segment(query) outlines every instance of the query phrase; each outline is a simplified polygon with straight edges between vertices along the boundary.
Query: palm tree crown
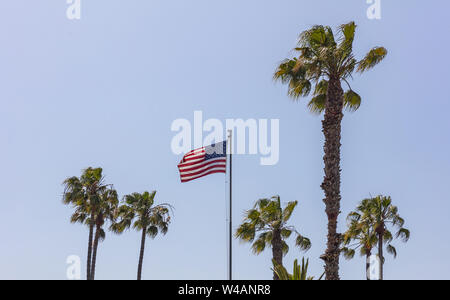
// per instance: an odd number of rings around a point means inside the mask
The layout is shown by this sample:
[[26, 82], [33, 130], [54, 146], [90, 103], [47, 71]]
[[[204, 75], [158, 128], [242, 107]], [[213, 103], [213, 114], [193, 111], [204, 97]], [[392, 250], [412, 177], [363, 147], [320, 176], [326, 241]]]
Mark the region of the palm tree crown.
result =
[[166, 234], [171, 220], [170, 211], [171, 206], [167, 204], [154, 205], [154, 199], [156, 195], [156, 191], [153, 192], [135, 193], [128, 195], [124, 197], [126, 204], [119, 208], [119, 217], [121, 217], [121, 221], [114, 226], [115, 230], [120, 232], [131, 227], [139, 231], [145, 229], [149, 237], [154, 238], [158, 235], [158, 233]]
[[[297, 259], [294, 261], [293, 272], [292, 274], [289, 274], [287, 270], [283, 266], [279, 265], [273, 260], [273, 269], [275, 273], [276, 273], [280, 280], [301, 280], [305, 281], [307, 280], [309, 281], [314, 280], [314, 276], [308, 276], [309, 259], [306, 260], [306, 263], [304, 258], [302, 258], [302, 263], [300, 266]], [[321, 280], [322, 276], [318, 279]]]
[[343, 237], [343, 243], [344, 247], [342, 249], [344, 256], [348, 259], [353, 258], [357, 250], [360, 249], [360, 255], [370, 257], [373, 248], [377, 246], [378, 238], [373, 226], [373, 220], [370, 212], [369, 201], [362, 201], [358, 207], [356, 212], [352, 212], [348, 215], [347, 219], [349, 223], [348, 228]]
[[[398, 207], [393, 205], [391, 197], [381, 196], [381, 195], [371, 199], [366, 199], [370, 204], [370, 210], [365, 214], [370, 213], [372, 216], [373, 222], [373, 226], [380, 239], [382, 239], [383, 243], [387, 245], [386, 250], [395, 257], [397, 256], [397, 249], [391, 244], [394, 238], [400, 238], [403, 242], [407, 242], [410, 237], [410, 231], [404, 227], [405, 222], [403, 218], [401, 218], [398, 212]], [[390, 226], [395, 231], [393, 235], [390, 229], [389, 231]]]
[[352, 76], [354, 72], [362, 73], [372, 68], [384, 59], [387, 54], [387, 50], [382, 47], [376, 47], [369, 51], [363, 59], [357, 60], [353, 53], [353, 44], [355, 36], [356, 24], [353, 22], [340, 26], [337, 38], [330, 27], [317, 25], [309, 30], [305, 31], [300, 35], [298, 45], [294, 50], [299, 55], [291, 59], [287, 59], [279, 65], [274, 75], [274, 79], [282, 82], [288, 84], [288, 95], [295, 100], [301, 97], [306, 97], [312, 92], [313, 97], [307, 105], [312, 112], [319, 113], [325, 112], [329, 80], [337, 80], [345, 82], [349, 89], [344, 93], [343, 102], [344, 107], [351, 111], [357, 110], [360, 106], [361, 102], [361, 98], [351, 87], [348, 81]]
[[[289, 247], [285, 240], [295, 233], [296, 237], [296, 245], [302, 250], [308, 250], [311, 246], [310, 240], [297, 232], [293, 226], [289, 226], [288, 222], [295, 208], [298, 204], [298, 201], [289, 202], [283, 210], [281, 203], [280, 196], [276, 196], [269, 199], [262, 199], [256, 202], [254, 208], [246, 212], [243, 224], [240, 225], [236, 232], [235, 236], [245, 242], [252, 242], [252, 249], [255, 254], [259, 254], [265, 250], [267, 246], [271, 247], [273, 252], [273, 259], [280, 265], [282, 265], [282, 257], [288, 253]], [[279, 279], [275, 273], [274, 279]]]

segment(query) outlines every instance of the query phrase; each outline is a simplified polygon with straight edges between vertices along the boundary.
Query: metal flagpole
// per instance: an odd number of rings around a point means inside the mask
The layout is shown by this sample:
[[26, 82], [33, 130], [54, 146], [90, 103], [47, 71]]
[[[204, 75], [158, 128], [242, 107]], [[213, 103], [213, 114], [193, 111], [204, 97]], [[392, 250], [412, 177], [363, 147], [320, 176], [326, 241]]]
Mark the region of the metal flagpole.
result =
[[229, 239], [228, 244], [229, 242], [228, 265], [228, 278], [231, 282], [232, 278], [232, 225], [232, 154], [233, 150], [232, 145], [232, 130], [228, 130], [229, 154], [229, 225]]

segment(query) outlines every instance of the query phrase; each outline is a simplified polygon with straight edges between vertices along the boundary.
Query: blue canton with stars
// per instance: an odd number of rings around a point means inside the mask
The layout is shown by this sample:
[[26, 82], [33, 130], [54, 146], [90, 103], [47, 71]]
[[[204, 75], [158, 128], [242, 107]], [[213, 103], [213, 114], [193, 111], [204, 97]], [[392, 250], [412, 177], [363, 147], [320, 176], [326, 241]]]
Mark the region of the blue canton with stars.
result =
[[210, 146], [205, 147], [205, 153], [206, 151], [205, 160], [206, 160], [223, 157], [226, 157], [227, 153], [226, 143], [225, 141], [220, 143], [210, 145]]

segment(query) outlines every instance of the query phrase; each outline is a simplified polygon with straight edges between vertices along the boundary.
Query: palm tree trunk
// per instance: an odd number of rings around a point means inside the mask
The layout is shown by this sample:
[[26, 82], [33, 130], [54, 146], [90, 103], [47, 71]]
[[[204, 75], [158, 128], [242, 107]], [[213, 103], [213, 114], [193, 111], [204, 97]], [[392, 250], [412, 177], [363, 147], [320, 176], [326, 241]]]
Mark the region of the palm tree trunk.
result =
[[[281, 234], [280, 230], [275, 230], [273, 233], [272, 244], [272, 248], [273, 258], [276, 263], [281, 266], [283, 266], [283, 258], [282, 243]], [[279, 278], [275, 271], [274, 272], [273, 280], [279, 280]]]
[[371, 256], [371, 252], [370, 251], [366, 251], [366, 278], [367, 280], [371, 280], [370, 277], [371, 264], [370, 260]]
[[93, 240], [94, 222], [94, 211], [91, 212], [91, 217], [89, 227], [89, 239], [88, 246], [87, 265], [87, 280], [90, 280], [91, 276], [91, 264], [92, 248]]
[[341, 202], [340, 187], [341, 182], [340, 173], [341, 123], [343, 116], [342, 110], [343, 108], [343, 92], [339, 78], [331, 76], [329, 82], [324, 119], [322, 123], [325, 138], [324, 153], [325, 175], [324, 180], [321, 186], [325, 194], [324, 202], [326, 206], [326, 212], [328, 219], [327, 249], [321, 257], [325, 262], [325, 271], [327, 280], [339, 280], [340, 235], [337, 232], [338, 217], [340, 213], [340, 200]]
[[90, 274], [91, 274], [90, 280], [95, 280], [96, 262], [97, 253], [98, 245], [100, 234], [101, 226], [98, 224], [97, 223], [95, 237], [94, 242], [92, 260], [91, 270]]
[[379, 270], [380, 274], [379, 275], [379, 280], [383, 280], [384, 279], [383, 268], [384, 263], [383, 250], [383, 235], [385, 234], [379, 234], [379, 239], [378, 244], [379, 242], [378, 249], [378, 255], [380, 262]]
[[145, 227], [142, 231], [141, 245], [139, 261], [138, 267], [137, 280], [141, 280], [142, 276], [142, 270], [145, 247], [146, 233], [146, 229]]

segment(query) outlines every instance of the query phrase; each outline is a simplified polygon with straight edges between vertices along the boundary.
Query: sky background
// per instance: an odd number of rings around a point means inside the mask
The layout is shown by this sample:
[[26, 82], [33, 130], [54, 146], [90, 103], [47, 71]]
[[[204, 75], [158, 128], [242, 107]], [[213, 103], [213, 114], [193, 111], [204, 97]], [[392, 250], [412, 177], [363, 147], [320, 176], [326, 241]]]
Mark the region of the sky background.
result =
[[[205, 118], [280, 119], [280, 162], [274, 166], [259, 166], [259, 156], [236, 156], [234, 162], [234, 218], [237, 223], [257, 199], [279, 194], [283, 202], [298, 200], [299, 205], [290, 222], [311, 239], [314, 247], [305, 254], [292, 247], [284, 262], [291, 269], [294, 258], [310, 257], [310, 275], [321, 276], [323, 269], [319, 257], [325, 249], [326, 219], [320, 186], [323, 176], [323, 141], [320, 116], [311, 115], [306, 108], [307, 98], [296, 104], [287, 98], [285, 86], [273, 82], [272, 76], [278, 62], [291, 55], [299, 33], [315, 24], [335, 26], [354, 20], [358, 25], [354, 51], [361, 58], [371, 47], [381, 45], [389, 50], [388, 58], [372, 71], [354, 78], [353, 88], [363, 96], [363, 104], [357, 113], [344, 115], [342, 138], [342, 212], [339, 225], [340, 232], [345, 231], [345, 216], [365, 197], [380, 194], [391, 195], [412, 234], [411, 240], [405, 245], [397, 241], [398, 259], [387, 258], [384, 275], [388, 279], [450, 279], [449, 237], [450, 131], [448, 81], [450, 77], [449, 1], [382, 0], [382, 20], [368, 20], [366, 0], [276, 0], [145, 0], [82, 0], [82, 18], [78, 21], [67, 20], [65, 1], [8, 0], [0, 2], [0, 230], [0, 279], [65, 279], [68, 255], [81, 256], [83, 277], [88, 235], [87, 227], [68, 223], [73, 209], [62, 204], [63, 180], [89, 166], [103, 166], [107, 183], [113, 183], [120, 195], [157, 189], [157, 202], [171, 202], [176, 208], [169, 234], [147, 242], [143, 278], [148, 279], [226, 279], [226, 208], [224, 175], [215, 175], [187, 184], [180, 184], [177, 165], [182, 156], [171, 153], [170, 142], [175, 134], [169, 129], [174, 119], [183, 118], [193, 121], [193, 111], [202, 110]], [[136, 279], [140, 234], [131, 231], [118, 237], [110, 233], [98, 249], [97, 279]], [[257, 256], [251, 254], [249, 246], [235, 241], [234, 278], [239, 279], [271, 279], [271, 250]], [[351, 261], [342, 260], [340, 274], [343, 279], [365, 279], [365, 259], [358, 257]]]

